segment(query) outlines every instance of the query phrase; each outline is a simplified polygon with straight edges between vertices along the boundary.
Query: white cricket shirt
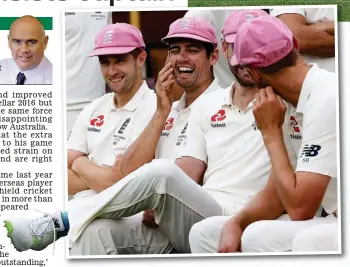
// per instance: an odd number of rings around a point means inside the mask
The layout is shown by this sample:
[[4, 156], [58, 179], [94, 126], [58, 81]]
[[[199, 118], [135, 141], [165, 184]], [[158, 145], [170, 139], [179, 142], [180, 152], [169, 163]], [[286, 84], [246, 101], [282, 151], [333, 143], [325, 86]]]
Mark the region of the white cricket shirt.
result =
[[155, 158], [168, 159], [171, 161], [176, 161], [179, 146], [184, 142], [186, 142], [186, 136], [187, 122], [191, 111], [191, 107], [199, 98], [205, 94], [221, 89], [217, 83], [215, 78], [208, 88], [204, 91], [202, 95], [197, 98], [191, 105], [185, 108], [186, 100], [184, 94], [180, 100], [173, 103], [171, 111], [168, 117], [158, 143]]
[[294, 151], [298, 157], [296, 172], [301, 171], [323, 174], [331, 178], [323, 200], [322, 205], [329, 215], [338, 209], [337, 201], [337, 119], [336, 115], [337, 109], [336, 99], [337, 93], [337, 78], [335, 74], [320, 68], [314, 64], [307, 74], [303, 84], [297, 107], [296, 108], [289, 104], [287, 105], [286, 120], [290, 123], [286, 123], [284, 131], [288, 134]]
[[181, 152], [181, 156], [189, 156], [201, 160], [207, 164], [207, 169], [204, 175], [203, 184], [203, 188], [209, 192], [223, 207], [225, 215], [232, 215], [236, 213], [254, 196], [264, 187], [268, 179], [271, 167], [269, 157], [260, 132], [256, 125], [254, 116], [252, 111], [253, 105], [253, 100], [248, 106], [246, 111], [243, 111], [234, 106], [232, 102], [232, 89], [230, 87], [224, 90], [221, 90], [205, 95], [192, 107], [186, 134], [186, 142], [182, 147]]
[[132, 98], [124, 107], [117, 109], [114, 102], [114, 93], [107, 94], [97, 99], [87, 106], [79, 115], [70, 135], [68, 142], [68, 149], [76, 150], [87, 154], [91, 161], [99, 165], [106, 165], [111, 166], [114, 162], [117, 155], [124, 152], [139, 136], [152, 118], [156, 109], [156, 95], [147, 85], [145, 81], [140, 88]]

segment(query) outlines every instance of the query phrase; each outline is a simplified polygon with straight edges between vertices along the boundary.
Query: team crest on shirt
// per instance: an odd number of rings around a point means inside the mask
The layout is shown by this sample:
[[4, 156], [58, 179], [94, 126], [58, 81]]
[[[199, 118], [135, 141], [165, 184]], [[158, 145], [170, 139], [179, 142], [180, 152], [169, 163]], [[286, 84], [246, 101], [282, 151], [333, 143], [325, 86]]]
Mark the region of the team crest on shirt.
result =
[[118, 132], [119, 134], [123, 134], [130, 122], [131, 118], [126, 119], [125, 121], [120, 128]]
[[126, 136], [125, 138], [124, 133], [130, 123], [131, 119], [132, 118], [127, 118], [123, 123], [116, 134], [113, 135], [113, 145], [117, 145], [120, 142], [126, 140]]
[[101, 131], [101, 127], [104, 123], [104, 115], [101, 115], [97, 116], [97, 117], [90, 120], [90, 127], [87, 128], [88, 131], [96, 132], [100, 132]]
[[217, 113], [211, 116], [211, 123], [212, 127], [217, 128], [226, 127], [226, 123], [222, 122], [226, 119], [226, 115], [225, 110], [221, 109], [217, 112]]
[[186, 143], [187, 136], [186, 133], [188, 127], [188, 123], [186, 123], [186, 124], [181, 132], [181, 134], [177, 137], [176, 146], [180, 146], [183, 145], [183, 147]]

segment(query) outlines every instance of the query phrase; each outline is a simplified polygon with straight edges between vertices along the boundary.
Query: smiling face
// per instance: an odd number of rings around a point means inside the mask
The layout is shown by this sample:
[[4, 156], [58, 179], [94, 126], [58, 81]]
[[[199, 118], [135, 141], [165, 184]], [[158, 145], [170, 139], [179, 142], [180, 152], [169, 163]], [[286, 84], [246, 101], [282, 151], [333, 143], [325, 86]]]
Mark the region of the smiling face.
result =
[[126, 92], [130, 92], [134, 87], [136, 82], [140, 80], [141, 74], [141, 69], [144, 63], [147, 54], [143, 51], [137, 56], [135, 56], [131, 53], [115, 55], [107, 55], [99, 56], [99, 60], [102, 74], [106, 83], [114, 93], [119, 94]]
[[172, 65], [174, 69], [174, 73], [175, 79], [179, 86], [180, 86], [186, 90], [194, 90], [196, 86], [200, 84], [204, 81], [212, 76], [212, 65], [214, 65], [217, 59], [213, 59], [211, 54], [208, 58], [204, 45], [199, 41], [194, 40], [190, 39], [180, 39], [178, 40], [173, 40], [170, 45], [169, 50], [169, 58]]
[[46, 49], [48, 41], [48, 37], [46, 36], [42, 25], [36, 18], [29, 16], [24, 16], [14, 21], [10, 28], [10, 32], [8, 38], [8, 45], [11, 51], [12, 56], [20, 70], [24, 71], [32, 69], [39, 65], [44, 55], [44, 50]]

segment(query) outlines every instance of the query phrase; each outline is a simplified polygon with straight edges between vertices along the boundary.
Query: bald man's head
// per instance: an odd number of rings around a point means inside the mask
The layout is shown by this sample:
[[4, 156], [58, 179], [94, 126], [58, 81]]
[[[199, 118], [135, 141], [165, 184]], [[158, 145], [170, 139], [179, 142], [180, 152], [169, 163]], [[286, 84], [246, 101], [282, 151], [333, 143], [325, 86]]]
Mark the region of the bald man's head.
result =
[[44, 50], [46, 49], [48, 41], [48, 36], [45, 36], [44, 28], [41, 22], [36, 18], [32, 16], [24, 16], [14, 21], [11, 26], [8, 38], [8, 45], [11, 50], [12, 56], [16, 63], [18, 67], [22, 70], [29, 70], [34, 68], [39, 65], [44, 55]]

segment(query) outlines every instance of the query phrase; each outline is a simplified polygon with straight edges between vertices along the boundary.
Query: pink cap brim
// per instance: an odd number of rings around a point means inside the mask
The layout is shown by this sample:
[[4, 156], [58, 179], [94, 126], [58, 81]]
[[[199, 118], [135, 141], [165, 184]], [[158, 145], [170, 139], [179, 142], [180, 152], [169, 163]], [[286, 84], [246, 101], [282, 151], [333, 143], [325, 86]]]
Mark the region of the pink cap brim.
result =
[[238, 34], [228, 34], [230, 35], [226, 35], [225, 38], [224, 38], [227, 43], [234, 43], [236, 39], [236, 35]]
[[213, 43], [213, 41], [202, 37], [197, 35], [191, 34], [182, 34], [178, 33], [180, 34], [175, 34], [167, 36], [161, 39], [164, 42], [168, 42], [169, 39], [178, 38], [185, 38], [197, 40], [214, 44], [215, 45], [217, 45], [217, 43]]
[[90, 57], [102, 55], [110, 55], [121, 54], [125, 54], [130, 52], [137, 48], [138, 47], [106, 47], [102, 48], [99, 48], [94, 50], [89, 56]]
[[231, 57], [230, 62], [231, 66], [235, 66], [240, 64], [239, 63], [235, 55], [235, 54]]

